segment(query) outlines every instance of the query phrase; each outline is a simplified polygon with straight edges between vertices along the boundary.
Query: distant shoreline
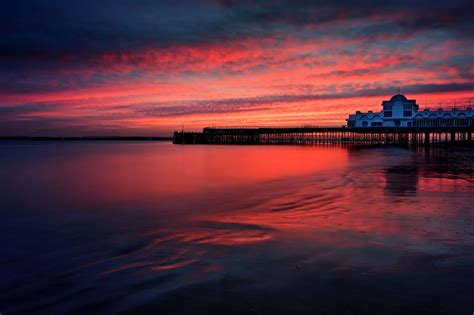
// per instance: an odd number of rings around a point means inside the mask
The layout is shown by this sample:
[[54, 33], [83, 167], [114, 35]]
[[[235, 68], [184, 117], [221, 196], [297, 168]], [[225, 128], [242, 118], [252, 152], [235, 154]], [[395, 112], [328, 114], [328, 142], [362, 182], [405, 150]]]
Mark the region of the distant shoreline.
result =
[[0, 141], [172, 141], [173, 137], [156, 137], [134, 136], [95, 136], [73, 137], [37, 137], [15, 136], [9, 137], [0, 137]]

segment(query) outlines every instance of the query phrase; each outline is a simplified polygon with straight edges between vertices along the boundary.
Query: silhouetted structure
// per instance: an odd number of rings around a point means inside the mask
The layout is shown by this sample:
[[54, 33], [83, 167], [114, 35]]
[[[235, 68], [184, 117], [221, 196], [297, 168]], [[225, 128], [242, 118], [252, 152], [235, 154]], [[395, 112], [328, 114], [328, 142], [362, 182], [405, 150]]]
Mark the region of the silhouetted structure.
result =
[[175, 132], [173, 140], [174, 144], [343, 144], [362, 145], [385, 144], [426, 145], [437, 143], [462, 142], [472, 143], [472, 135], [474, 131], [474, 113], [470, 107], [465, 110], [453, 109], [449, 111], [439, 110], [435, 112], [427, 110], [419, 112], [416, 100], [409, 100], [403, 95], [394, 95], [389, 101], [382, 101], [383, 111], [375, 113], [371, 111], [367, 113], [356, 112], [347, 119], [347, 126], [339, 127], [319, 127], [315, 126], [293, 127], [210, 127], [204, 128], [202, 132]]
[[343, 144], [362, 145], [385, 144], [426, 145], [438, 143], [459, 142], [473, 143], [474, 126], [415, 127], [380, 127], [376, 128], [368, 127], [353, 128], [341, 127], [310, 127], [305, 127], [212, 127], [204, 128], [202, 132], [175, 132], [173, 140], [174, 144]]

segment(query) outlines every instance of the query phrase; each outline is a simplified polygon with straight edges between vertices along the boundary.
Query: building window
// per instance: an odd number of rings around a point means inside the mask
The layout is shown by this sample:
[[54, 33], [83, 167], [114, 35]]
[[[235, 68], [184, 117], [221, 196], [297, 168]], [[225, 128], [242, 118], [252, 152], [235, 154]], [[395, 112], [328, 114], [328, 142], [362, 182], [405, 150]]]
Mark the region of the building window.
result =
[[401, 125], [401, 121], [399, 120], [395, 120], [394, 123], [396, 127], [397, 125], [397, 127]]
[[384, 111], [384, 117], [392, 117], [392, 111]]
[[404, 111], [403, 114], [404, 117], [411, 117], [412, 115], [411, 109], [410, 111]]
[[412, 122], [407, 122], [407, 126], [411, 127], [412, 126]]
[[363, 127], [367, 127], [368, 126], [368, 122], [367, 121], [363, 121], [362, 124]]
[[457, 119], [456, 121], [456, 125], [468, 125], [468, 119], [464, 118], [460, 118], [462, 119]]

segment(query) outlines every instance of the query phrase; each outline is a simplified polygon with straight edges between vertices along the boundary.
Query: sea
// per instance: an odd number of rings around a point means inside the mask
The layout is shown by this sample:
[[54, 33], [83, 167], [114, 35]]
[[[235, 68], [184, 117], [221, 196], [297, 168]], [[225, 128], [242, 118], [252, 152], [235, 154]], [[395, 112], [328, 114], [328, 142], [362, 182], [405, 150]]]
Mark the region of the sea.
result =
[[174, 145], [168, 142], [150, 141], [4, 141], [0, 143], [0, 306], [1, 315], [16, 314], [472, 314], [474, 310], [474, 148], [428, 148], [414, 149], [392, 146], [373, 147], [254, 145]]

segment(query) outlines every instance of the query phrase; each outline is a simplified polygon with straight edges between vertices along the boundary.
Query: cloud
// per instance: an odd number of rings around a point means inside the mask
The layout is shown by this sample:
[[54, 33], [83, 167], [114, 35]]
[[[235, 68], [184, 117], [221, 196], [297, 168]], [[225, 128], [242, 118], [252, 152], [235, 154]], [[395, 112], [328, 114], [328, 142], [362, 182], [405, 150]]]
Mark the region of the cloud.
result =
[[471, 1], [454, 0], [449, 2], [417, 1], [386, 1], [382, 4], [378, 1], [291, 1], [287, 0], [263, 1], [118, 1], [58, 1], [34, 0], [27, 3], [16, 1], [3, 1], [1, 7], [0, 55], [3, 60], [63, 58], [72, 55], [88, 56], [108, 52], [127, 52], [152, 48], [172, 47], [178, 45], [196, 45], [232, 41], [271, 35], [298, 36], [302, 27], [325, 31], [321, 33], [313, 33], [317, 38], [328, 36], [366, 36], [372, 33], [411, 32], [423, 30], [444, 29], [469, 37], [472, 31], [474, 6]]
[[26, 114], [41, 112], [49, 111], [54, 110], [56, 106], [48, 104], [25, 104], [17, 106], [4, 106], [0, 107], [0, 120], [7, 119], [13, 119]]
[[[0, 120], [12, 119], [8, 130], [25, 128], [31, 131], [35, 123], [43, 130], [76, 130], [90, 125], [123, 124], [123, 128], [148, 127], [154, 124], [174, 124], [174, 117], [185, 118], [208, 115], [213, 117], [234, 116], [238, 124], [247, 122], [245, 116], [262, 118], [264, 113], [278, 121], [299, 113], [301, 103], [390, 95], [399, 84], [407, 94], [446, 93], [463, 96], [473, 90], [474, 80], [473, 55], [474, 3], [464, 0], [442, 1], [377, 1], [367, 0], [353, 1], [265, 0], [141, 1], [119, 0], [91, 1], [32, 0], [27, 2], [17, 1], [1, 1], [0, 9]], [[327, 110], [327, 117], [334, 114], [326, 107], [319, 105], [306, 111], [316, 114]]]
[[[347, 85], [338, 92], [322, 94], [275, 94], [255, 97], [227, 98], [215, 100], [183, 101], [176, 101], [141, 103], [131, 103], [123, 105], [115, 105], [104, 107], [98, 114], [92, 114], [88, 111], [80, 111], [76, 116], [72, 115], [60, 117], [59, 121], [70, 119], [80, 121], [109, 121], [150, 116], [163, 117], [172, 117], [199, 114], [219, 114], [271, 110], [278, 104], [288, 106], [292, 103], [345, 99], [378, 96], [382, 98], [393, 94], [395, 86], [379, 86], [365, 89], [355, 85]], [[67, 109], [67, 104], [59, 103], [39, 103], [13, 106], [6, 106], [0, 107], [0, 121], [9, 121], [17, 119], [30, 120], [40, 118], [45, 113], [63, 111]], [[410, 94], [420, 94], [467, 91], [472, 89], [472, 84], [421, 84], [402, 87], [404, 92]]]
[[[358, 89], [356, 86], [350, 85], [343, 90], [337, 93], [329, 94], [297, 94], [293, 95], [283, 94], [271, 95], [247, 98], [239, 98], [180, 102], [176, 104], [163, 103], [135, 104], [119, 107], [121, 109], [127, 108], [140, 115], [165, 117], [174, 116], [183, 116], [197, 114], [220, 114], [240, 112], [261, 111], [273, 109], [275, 104], [288, 104], [300, 102], [332, 100], [374, 96], [387, 97], [393, 94], [396, 86], [380, 86], [376, 88], [364, 89]], [[473, 88], [472, 84], [451, 84], [425, 84], [403, 86], [404, 93], [413, 94], [438, 93], [450, 92], [469, 91]]]

